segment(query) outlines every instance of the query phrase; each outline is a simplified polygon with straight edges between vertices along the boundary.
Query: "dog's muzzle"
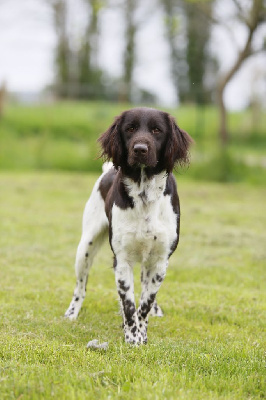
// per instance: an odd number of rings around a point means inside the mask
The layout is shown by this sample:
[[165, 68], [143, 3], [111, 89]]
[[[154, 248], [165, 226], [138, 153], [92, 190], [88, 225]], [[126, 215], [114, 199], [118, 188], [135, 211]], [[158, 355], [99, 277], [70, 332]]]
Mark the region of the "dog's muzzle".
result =
[[142, 143], [137, 143], [139, 144], [135, 144], [133, 148], [134, 156], [137, 158], [145, 157], [148, 153], [148, 146], [146, 144]]
[[153, 144], [145, 140], [135, 140], [130, 146], [129, 151], [128, 164], [132, 166], [137, 166], [142, 165], [152, 167], [150, 166], [155, 166], [157, 161], [156, 158], [156, 151]]

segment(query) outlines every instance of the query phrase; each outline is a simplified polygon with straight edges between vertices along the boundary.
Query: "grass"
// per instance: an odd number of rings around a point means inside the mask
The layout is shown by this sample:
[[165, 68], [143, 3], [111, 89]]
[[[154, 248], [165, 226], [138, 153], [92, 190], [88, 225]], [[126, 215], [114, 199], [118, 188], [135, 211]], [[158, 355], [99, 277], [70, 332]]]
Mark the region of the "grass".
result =
[[[101, 161], [96, 159], [99, 151], [96, 141], [100, 134], [105, 131], [112, 122], [115, 116], [119, 114], [133, 105], [91, 102], [60, 102], [58, 103], [34, 106], [8, 105], [0, 122], [0, 170], [31, 170], [36, 169], [45, 170], [88, 171], [99, 172], [101, 167]], [[229, 157], [221, 157], [219, 150], [218, 133], [218, 110], [212, 106], [200, 107], [186, 105], [175, 109], [167, 110], [176, 117], [180, 126], [191, 134], [196, 143], [192, 151], [193, 165], [186, 175], [193, 178], [202, 179], [232, 181], [247, 181], [264, 184], [266, 177], [265, 160], [266, 138], [265, 132], [266, 120], [266, 114], [261, 112], [255, 121], [251, 110], [237, 113], [229, 113], [229, 125], [231, 141], [228, 150]], [[219, 164], [218, 173], [213, 173], [217, 168]]]
[[[158, 295], [158, 302], [166, 313], [162, 319], [151, 318], [148, 331], [149, 341], [147, 346], [136, 348], [124, 344], [113, 273], [111, 252], [107, 244], [95, 261], [88, 283], [88, 291], [79, 319], [74, 322], [64, 320], [63, 315], [70, 301], [74, 285], [74, 257], [80, 234], [83, 207], [96, 177], [91, 174], [35, 172], [0, 172], [0, 215], [1, 226], [0, 247], [1, 264], [0, 275], [1, 285], [0, 294], [1, 308], [0, 331], [0, 399], [192, 399], [265, 399], [266, 296], [265, 292], [266, 268], [265, 225], [266, 221], [264, 200], [266, 191], [262, 186], [254, 187], [247, 184], [228, 184], [198, 183], [179, 177], [179, 188], [182, 210], [181, 241], [171, 260], [166, 279]], [[106, 353], [85, 350], [87, 342], [95, 338], [110, 343]], [[139, 266], [135, 269], [136, 292], [139, 293]]]

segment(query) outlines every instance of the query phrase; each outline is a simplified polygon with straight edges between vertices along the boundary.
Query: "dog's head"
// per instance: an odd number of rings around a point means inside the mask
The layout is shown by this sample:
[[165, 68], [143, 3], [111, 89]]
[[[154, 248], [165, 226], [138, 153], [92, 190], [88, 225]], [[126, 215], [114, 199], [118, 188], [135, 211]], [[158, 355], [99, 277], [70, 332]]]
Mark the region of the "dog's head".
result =
[[102, 147], [102, 156], [112, 160], [116, 168], [120, 167], [122, 169], [146, 167], [157, 172], [165, 170], [169, 173], [172, 171], [176, 163], [183, 164], [187, 163], [189, 159], [188, 155], [189, 145], [193, 142], [190, 136], [184, 131], [179, 128], [172, 116], [165, 112], [148, 108], [136, 108], [124, 112], [116, 118], [114, 122], [105, 133], [104, 132], [98, 140]]

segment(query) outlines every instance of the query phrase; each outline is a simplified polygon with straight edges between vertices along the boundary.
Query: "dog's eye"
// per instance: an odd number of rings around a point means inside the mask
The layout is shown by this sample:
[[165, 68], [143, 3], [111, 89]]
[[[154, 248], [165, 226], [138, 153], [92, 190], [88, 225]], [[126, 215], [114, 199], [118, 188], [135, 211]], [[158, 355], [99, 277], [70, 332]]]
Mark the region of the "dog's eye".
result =
[[152, 131], [153, 134], [156, 134], [160, 133], [160, 129], [158, 128], [153, 128]]
[[135, 131], [136, 128], [133, 126], [131, 126], [127, 128], [126, 131], [131, 133]]

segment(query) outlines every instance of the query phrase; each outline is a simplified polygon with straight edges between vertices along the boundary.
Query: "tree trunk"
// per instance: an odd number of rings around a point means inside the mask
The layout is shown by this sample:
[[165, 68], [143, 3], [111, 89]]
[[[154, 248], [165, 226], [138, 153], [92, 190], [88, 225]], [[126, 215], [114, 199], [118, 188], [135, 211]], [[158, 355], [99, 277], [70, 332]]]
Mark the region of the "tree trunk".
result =
[[0, 118], [1, 118], [3, 114], [4, 106], [6, 95], [6, 88], [5, 83], [3, 83], [0, 88]]
[[224, 92], [225, 86], [221, 84], [218, 88], [218, 94], [217, 92], [218, 98], [219, 119], [219, 137], [221, 145], [224, 147], [227, 145], [229, 138], [228, 134], [227, 119], [227, 114], [224, 102]]
[[[209, 54], [208, 48], [210, 36], [210, 21], [201, 13], [199, 13], [197, 8], [199, 4], [198, 0], [192, 2], [186, 1], [183, 2], [183, 7], [186, 17], [186, 36], [187, 44], [185, 52], [185, 57], [188, 69], [187, 73], [188, 85], [188, 90], [186, 94], [187, 101], [195, 103], [198, 105], [207, 104], [207, 91], [205, 80], [205, 76], [208, 65], [211, 58]], [[212, 1], [208, 1], [206, 5], [209, 9], [209, 14], [212, 15]]]
[[126, 43], [124, 57], [124, 86], [122, 90], [123, 93], [122, 96], [125, 101], [130, 102], [132, 101], [132, 92], [133, 76], [133, 72], [135, 64], [135, 43], [136, 25], [134, 21], [134, 14], [136, 7], [136, 0], [127, 0], [125, 5], [125, 9], [126, 31]]
[[247, 24], [248, 30], [248, 34], [246, 42], [243, 48], [239, 53], [237, 58], [234, 64], [231, 68], [220, 81], [218, 84], [217, 93], [220, 118], [219, 134], [221, 143], [225, 146], [228, 142], [229, 138], [227, 124], [227, 114], [223, 98], [225, 89], [227, 85], [232, 78], [239, 69], [245, 60], [250, 56], [251, 52], [251, 46], [254, 33], [259, 25], [260, 19], [260, 15], [262, 8], [262, 0], [253, 0], [252, 7], [250, 11], [250, 16], [249, 21]]
[[64, 0], [57, 0], [53, 3], [54, 21], [57, 35], [56, 56], [55, 62], [56, 64], [56, 78], [57, 90], [60, 97], [68, 97], [69, 75], [69, 59], [70, 51], [69, 40], [67, 30], [67, 6]]
[[189, 90], [189, 85], [188, 76], [186, 68], [186, 52], [184, 48], [180, 45], [179, 30], [179, 14], [180, 10], [176, 8], [177, 4], [176, 0], [161, 0], [162, 5], [164, 10], [164, 15], [166, 34], [170, 52], [170, 59], [171, 75], [177, 98], [181, 103], [186, 100], [186, 97]]

